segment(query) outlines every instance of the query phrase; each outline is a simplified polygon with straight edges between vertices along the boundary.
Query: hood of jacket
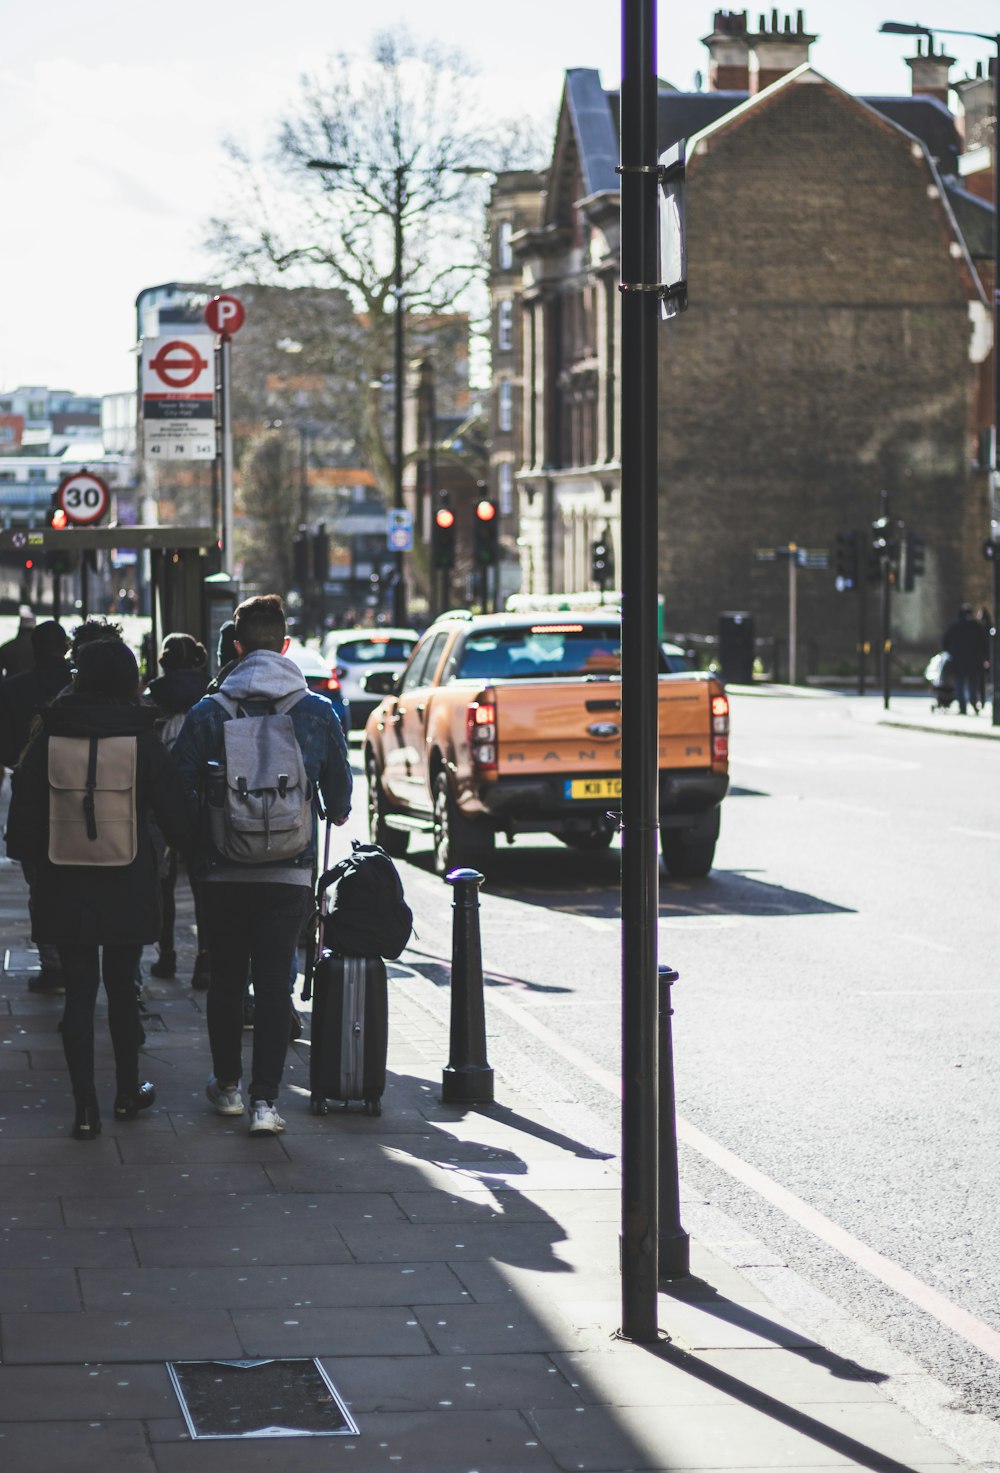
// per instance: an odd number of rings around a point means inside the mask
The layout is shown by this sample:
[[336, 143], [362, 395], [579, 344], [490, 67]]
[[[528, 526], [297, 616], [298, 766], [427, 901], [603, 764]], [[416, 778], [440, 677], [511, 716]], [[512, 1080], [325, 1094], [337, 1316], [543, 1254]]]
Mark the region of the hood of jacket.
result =
[[69, 692], [38, 712], [45, 733], [49, 735], [72, 736], [108, 736], [139, 735], [154, 728], [158, 717], [157, 709], [151, 705], [137, 705]]
[[162, 712], [170, 715], [187, 712], [206, 692], [209, 677], [204, 670], [181, 669], [166, 672], [149, 683], [147, 692]]
[[262, 700], [276, 701], [296, 693], [307, 694], [307, 687], [302, 673], [293, 661], [273, 651], [257, 649], [244, 657], [221, 684], [220, 693], [228, 698], [241, 701]]

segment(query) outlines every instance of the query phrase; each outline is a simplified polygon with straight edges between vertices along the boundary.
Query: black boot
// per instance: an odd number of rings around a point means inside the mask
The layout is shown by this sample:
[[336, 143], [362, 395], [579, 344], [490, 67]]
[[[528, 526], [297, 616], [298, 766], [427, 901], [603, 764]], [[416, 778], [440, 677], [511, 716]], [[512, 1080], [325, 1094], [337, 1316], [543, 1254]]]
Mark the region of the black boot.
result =
[[96, 1095], [92, 1092], [76, 1102], [76, 1112], [71, 1134], [76, 1140], [94, 1140], [101, 1132], [101, 1119]]
[[116, 1121], [130, 1121], [136, 1118], [140, 1110], [147, 1108], [154, 1103], [156, 1096], [155, 1087], [151, 1082], [147, 1081], [137, 1085], [133, 1090], [119, 1090], [114, 1101], [113, 1113]]

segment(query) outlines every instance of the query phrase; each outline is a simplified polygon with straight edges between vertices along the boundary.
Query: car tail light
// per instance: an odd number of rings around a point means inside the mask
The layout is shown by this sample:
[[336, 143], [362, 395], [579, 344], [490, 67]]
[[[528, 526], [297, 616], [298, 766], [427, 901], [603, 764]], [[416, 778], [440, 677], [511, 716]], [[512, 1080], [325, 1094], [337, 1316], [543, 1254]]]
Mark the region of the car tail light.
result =
[[712, 761], [717, 762], [727, 762], [729, 755], [729, 733], [730, 727], [728, 698], [725, 694], [719, 693], [712, 696], [711, 701], [712, 723]]
[[340, 680], [334, 676], [325, 681], [325, 687], [328, 691], [335, 692], [340, 690]]
[[497, 768], [497, 722], [495, 692], [491, 689], [485, 689], [467, 709], [467, 736], [472, 766], [476, 773], [495, 772]]

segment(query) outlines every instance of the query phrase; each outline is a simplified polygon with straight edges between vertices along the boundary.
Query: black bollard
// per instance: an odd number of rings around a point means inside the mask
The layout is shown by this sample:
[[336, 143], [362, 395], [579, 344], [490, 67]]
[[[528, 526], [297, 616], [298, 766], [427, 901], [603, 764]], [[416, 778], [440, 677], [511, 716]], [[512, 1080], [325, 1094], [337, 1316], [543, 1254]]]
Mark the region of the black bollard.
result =
[[658, 966], [659, 1108], [658, 1264], [659, 1277], [670, 1279], [684, 1277], [690, 1273], [690, 1240], [680, 1221], [679, 1183], [671, 1017], [671, 987], [679, 978], [679, 972], [662, 963]]
[[455, 869], [445, 879], [454, 888], [451, 991], [450, 1059], [442, 1075], [442, 1099], [444, 1103], [477, 1105], [493, 1103], [494, 1097], [493, 1071], [487, 1060], [478, 889], [485, 879], [482, 873], [471, 869]]

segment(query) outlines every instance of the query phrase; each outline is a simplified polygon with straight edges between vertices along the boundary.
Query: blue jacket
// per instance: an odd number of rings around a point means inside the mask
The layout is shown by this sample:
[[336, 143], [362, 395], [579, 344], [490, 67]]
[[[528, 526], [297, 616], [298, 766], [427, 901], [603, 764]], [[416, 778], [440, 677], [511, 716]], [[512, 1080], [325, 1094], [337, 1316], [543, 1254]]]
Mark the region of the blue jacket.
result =
[[[308, 780], [321, 794], [330, 819], [339, 819], [349, 813], [353, 781], [342, 727], [329, 701], [308, 691], [301, 673], [295, 663], [272, 651], [258, 650], [247, 655], [233, 669], [220, 688], [222, 694], [245, 705], [251, 714], [262, 714], [267, 708], [265, 702], [283, 699], [300, 689], [303, 697], [289, 710]], [[223, 724], [232, 719], [220, 702], [209, 696], [198, 701], [189, 711], [172, 751], [185, 791], [197, 797], [201, 813], [195, 869], [202, 877], [213, 869], [246, 871], [254, 867], [238, 865], [218, 852], [210, 843], [204, 795], [208, 761], [224, 761]], [[313, 842], [299, 856], [284, 862], [286, 867], [311, 869], [315, 857], [316, 831], [314, 824]]]

